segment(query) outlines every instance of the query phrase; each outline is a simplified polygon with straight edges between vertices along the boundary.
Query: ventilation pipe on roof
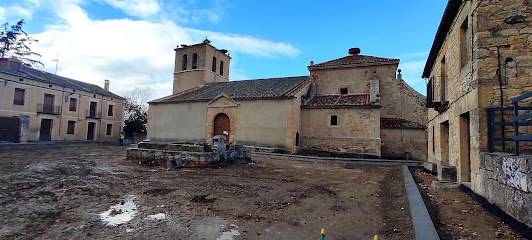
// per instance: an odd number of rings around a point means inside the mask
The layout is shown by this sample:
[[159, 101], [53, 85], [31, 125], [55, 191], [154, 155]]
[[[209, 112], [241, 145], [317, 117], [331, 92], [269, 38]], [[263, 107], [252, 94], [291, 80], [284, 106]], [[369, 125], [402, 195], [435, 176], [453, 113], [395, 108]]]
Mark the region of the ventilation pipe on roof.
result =
[[402, 78], [401, 69], [398, 69], [397, 80], [402, 81]]
[[348, 52], [350, 55], [357, 55], [361, 52], [360, 49], [361, 48], [350, 48]]
[[104, 89], [107, 91], [109, 91], [109, 88], [110, 80], [107, 80], [106, 78], [104, 85]]
[[310, 66], [313, 66], [314, 64], [314, 62], [312, 61], [310, 61]]

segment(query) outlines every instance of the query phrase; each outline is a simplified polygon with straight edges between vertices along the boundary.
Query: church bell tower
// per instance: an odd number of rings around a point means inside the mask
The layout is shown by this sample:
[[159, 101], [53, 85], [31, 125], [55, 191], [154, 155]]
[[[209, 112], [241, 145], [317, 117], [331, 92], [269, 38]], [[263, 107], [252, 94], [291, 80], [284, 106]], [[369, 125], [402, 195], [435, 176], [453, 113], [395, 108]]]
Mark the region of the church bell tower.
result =
[[183, 45], [179, 46], [175, 49], [174, 83], [173, 81], [173, 94], [185, 91], [196, 87], [200, 87], [217, 82], [225, 82], [229, 81], [229, 70], [231, 58], [225, 49], [218, 49], [211, 45], [209, 40], [205, 39], [202, 43], [191, 45]]

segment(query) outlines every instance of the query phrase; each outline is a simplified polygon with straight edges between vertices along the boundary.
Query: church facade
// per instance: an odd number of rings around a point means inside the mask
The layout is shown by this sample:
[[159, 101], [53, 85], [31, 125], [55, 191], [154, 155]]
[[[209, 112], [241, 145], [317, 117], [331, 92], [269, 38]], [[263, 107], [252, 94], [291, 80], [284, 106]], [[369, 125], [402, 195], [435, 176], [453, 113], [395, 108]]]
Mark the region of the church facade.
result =
[[397, 70], [399, 59], [384, 58], [360, 55], [358, 49], [351, 49], [348, 56], [317, 64], [311, 63], [308, 67], [310, 74], [303, 76], [235, 81], [229, 81], [229, 68], [231, 59], [226, 50], [214, 48], [207, 40], [198, 44], [176, 48], [173, 90], [173, 94], [150, 102], [148, 118], [148, 137], [153, 141], [176, 141], [211, 142], [214, 135], [225, 135], [228, 143], [242, 144], [250, 147], [274, 149], [281, 152], [317, 154], [334, 154], [366, 157], [401, 158], [425, 160], [427, 142], [425, 129], [426, 117], [425, 99], [402, 80]]

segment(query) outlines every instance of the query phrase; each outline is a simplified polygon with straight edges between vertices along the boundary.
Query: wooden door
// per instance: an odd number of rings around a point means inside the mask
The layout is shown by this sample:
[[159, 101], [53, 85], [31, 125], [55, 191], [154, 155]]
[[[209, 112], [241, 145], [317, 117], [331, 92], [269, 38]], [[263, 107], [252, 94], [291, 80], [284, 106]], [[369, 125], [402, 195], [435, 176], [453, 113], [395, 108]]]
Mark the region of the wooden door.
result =
[[40, 133], [39, 138], [40, 141], [51, 141], [51, 137], [52, 121], [54, 120], [50, 119], [41, 119]]
[[91, 122], [88, 123], [87, 140], [94, 140], [94, 133], [95, 127], [95, 123]]
[[53, 111], [54, 99], [54, 95], [50, 94], [46, 94], [44, 95], [43, 108], [43, 112], [46, 113], [52, 113]]
[[225, 143], [228, 144], [230, 139], [230, 134], [229, 136], [230, 130], [230, 121], [228, 116], [224, 114], [219, 114], [215, 117], [214, 124], [214, 135], [222, 135], [226, 136], [226, 138]]
[[1, 141], [14, 142], [18, 142], [19, 140], [20, 119], [19, 118], [11, 117], [0, 117], [0, 143]]

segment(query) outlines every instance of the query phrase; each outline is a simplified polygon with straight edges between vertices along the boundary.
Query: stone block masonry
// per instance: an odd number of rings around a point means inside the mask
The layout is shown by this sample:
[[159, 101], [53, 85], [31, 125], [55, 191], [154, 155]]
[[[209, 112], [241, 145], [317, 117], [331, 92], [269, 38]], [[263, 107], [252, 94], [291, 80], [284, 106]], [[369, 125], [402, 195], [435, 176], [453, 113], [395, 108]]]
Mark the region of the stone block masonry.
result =
[[532, 193], [530, 192], [532, 189], [532, 156], [515, 156], [505, 153], [481, 153], [480, 164], [480, 168], [476, 192], [484, 197], [491, 203], [496, 205], [515, 219], [532, 227]]

